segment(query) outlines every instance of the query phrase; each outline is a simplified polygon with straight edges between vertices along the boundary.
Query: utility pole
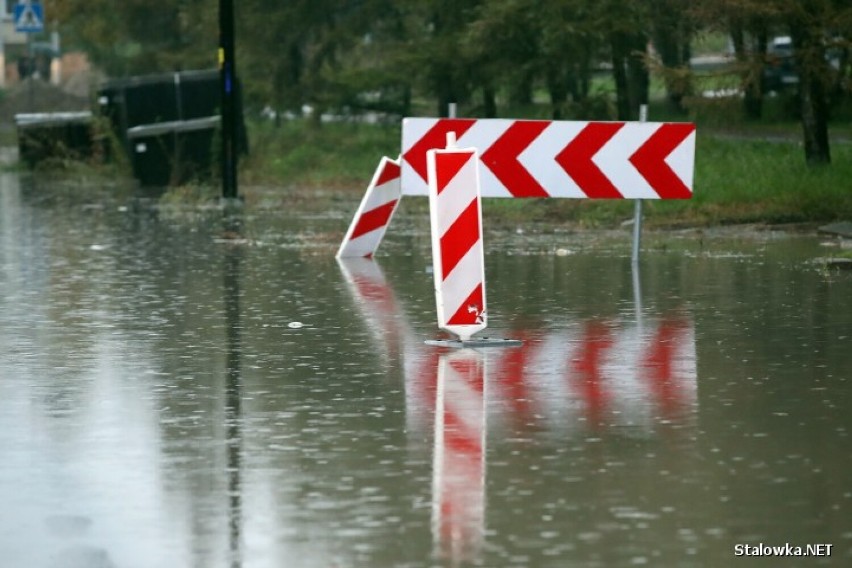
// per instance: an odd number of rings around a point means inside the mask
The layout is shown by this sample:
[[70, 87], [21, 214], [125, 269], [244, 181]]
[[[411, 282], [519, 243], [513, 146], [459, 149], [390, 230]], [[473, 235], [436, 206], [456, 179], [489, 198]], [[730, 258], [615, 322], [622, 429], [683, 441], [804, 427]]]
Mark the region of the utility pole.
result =
[[225, 200], [238, 198], [237, 175], [238, 154], [236, 80], [234, 22], [234, 13], [233, 0], [219, 0], [219, 28], [220, 36], [218, 56], [220, 75], [221, 111], [222, 167], [222, 196]]

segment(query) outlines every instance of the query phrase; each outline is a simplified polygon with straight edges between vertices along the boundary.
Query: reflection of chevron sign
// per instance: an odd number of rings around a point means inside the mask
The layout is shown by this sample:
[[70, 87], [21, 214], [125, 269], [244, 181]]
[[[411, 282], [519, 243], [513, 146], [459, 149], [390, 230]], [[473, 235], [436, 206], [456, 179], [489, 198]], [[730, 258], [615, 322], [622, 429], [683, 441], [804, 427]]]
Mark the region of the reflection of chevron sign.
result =
[[691, 198], [694, 168], [695, 125], [688, 123], [535, 121], [492, 119], [433, 119], [405, 118], [403, 124], [402, 194], [427, 195], [426, 151], [444, 146], [447, 132], [455, 132], [459, 146], [476, 148], [480, 151], [482, 197], [638, 198], [659, 199], [682, 199]]

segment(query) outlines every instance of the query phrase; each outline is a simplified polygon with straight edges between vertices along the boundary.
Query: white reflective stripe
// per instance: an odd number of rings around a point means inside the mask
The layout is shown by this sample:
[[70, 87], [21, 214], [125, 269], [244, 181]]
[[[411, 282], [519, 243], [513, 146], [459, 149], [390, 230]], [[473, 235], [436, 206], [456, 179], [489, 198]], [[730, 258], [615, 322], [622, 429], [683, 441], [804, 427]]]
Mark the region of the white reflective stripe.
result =
[[656, 199], [660, 196], [651, 187], [645, 179], [628, 159], [659, 129], [660, 124], [652, 123], [626, 123], [597, 153], [592, 160], [603, 173], [625, 198], [638, 198]]
[[[443, 357], [440, 362], [441, 370], [445, 373], [444, 384], [444, 413], [452, 413], [455, 417], [457, 422], [462, 426], [459, 433], [479, 444], [482, 436], [482, 426], [484, 410], [483, 392], [475, 388], [477, 383], [484, 389], [484, 362], [478, 354], [474, 355], [468, 352], [456, 352], [449, 356]], [[464, 365], [478, 365], [476, 376], [472, 377], [457, 373], [453, 366], [453, 362], [460, 363]]]
[[675, 174], [692, 191], [692, 183], [694, 176], [694, 167], [695, 145], [696, 134], [694, 130], [684, 141], [669, 154], [665, 161], [672, 169]]
[[399, 199], [400, 195], [400, 185], [399, 176], [375, 187], [375, 188], [368, 200], [365, 212], [370, 211], [378, 207], [394, 200]]
[[460, 148], [473, 148], [477, 150], [481, 153], [486, 149], [492, 146], [494, 142], [502, 136], [509, 127], [517, 121], [512, 120], [494, 119], [489, 121], [478, 120], [458, 139], [457, 146]]
[[[478, 285], [483, 284], [483, 304], [485, 304], [485, 288], [482, 276], [482, 260], [483, 250], [482, 241], [479, 240], [471, 247], [438, 288], [439, 325], [444, 326], [447, 322], [463, 304]], [[463, 326], [466, 327], [482, 329], [487, 321], [486, 314], [482, 313], [483, 324], [479, 326]]]
[[[437, 226], [442, 237], [477, 197], [477, 185], [476, 174], [477, 164], [475, 152], [468, 161], [437, 197], [436, 203], [437, 209]], [[479, 233], [481, 234], [481, 227]]]
[[[584, 198], [586, 195], [556, 160], [556, 156], [583, 130], [587, 123], [577, 122], [554, 123], [549, 125], [519, 156], [519, 161], [552, 197]], [[487, 188], [490, 196], [490, 188]]]

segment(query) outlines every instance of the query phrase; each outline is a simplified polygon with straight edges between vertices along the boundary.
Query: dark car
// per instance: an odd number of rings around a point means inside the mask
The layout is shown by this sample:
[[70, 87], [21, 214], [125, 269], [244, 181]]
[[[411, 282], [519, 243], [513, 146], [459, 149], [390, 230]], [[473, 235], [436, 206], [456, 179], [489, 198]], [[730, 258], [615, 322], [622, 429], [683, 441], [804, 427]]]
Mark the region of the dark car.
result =
[[767, 51], [766, 63], [763, 71], [764, 87], [765, 92], [774, 91], [779, 92], [783, 90], [796, 87], [800, 81], [796, 71], [791, 37], [785, 36], [780, 36], [772, 39]]

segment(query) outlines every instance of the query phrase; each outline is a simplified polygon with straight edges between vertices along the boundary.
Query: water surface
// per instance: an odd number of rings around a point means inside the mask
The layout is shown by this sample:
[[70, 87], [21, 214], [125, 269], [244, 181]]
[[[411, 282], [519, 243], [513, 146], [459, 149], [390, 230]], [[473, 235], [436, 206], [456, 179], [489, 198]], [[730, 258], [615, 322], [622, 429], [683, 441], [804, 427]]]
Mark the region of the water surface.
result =
[[214, 208], [174, 212], [100, 191], [75, 192], [7, 174], [0, 179], [0, 553], [2, 566], [60, 567], [239, 566], [722, 566], [734, 562], [734, 545], [833, 544], [831, 558], [806, 558], [807, 565], [847, 565], [852, 557], [852, 487], [849, 421], [852, 362], [852, 274], [825, 270], [810, 260], [839, 250], [814, 233], [714, 231], [646, 234], [639, 273], [631, 270], [629, 232], [574, 232], [557, 227], [491, 231], [486, 236], [490, 335], [523, 339], [521, 349], [443, 350], [423, 343], [442, 334], [436, 330], [427, 219], [404, 207], [377, 260], [339, 263], [332, 258], [358, 196], [333, 200], [330, 212], [302, 215], [296, 207], [227, 213]]

